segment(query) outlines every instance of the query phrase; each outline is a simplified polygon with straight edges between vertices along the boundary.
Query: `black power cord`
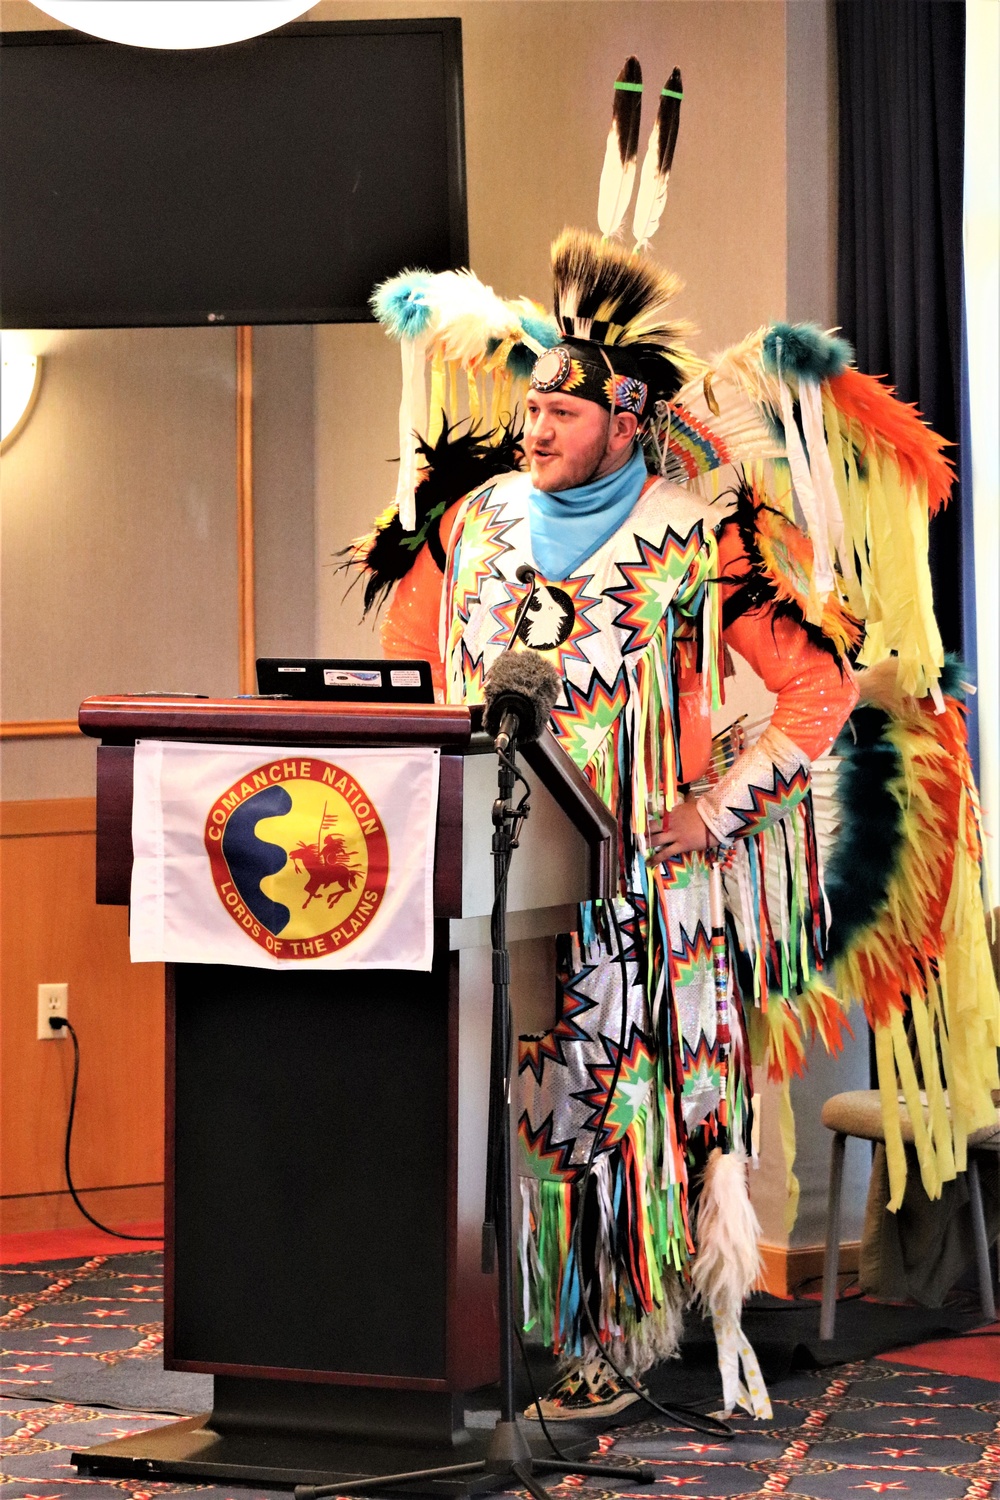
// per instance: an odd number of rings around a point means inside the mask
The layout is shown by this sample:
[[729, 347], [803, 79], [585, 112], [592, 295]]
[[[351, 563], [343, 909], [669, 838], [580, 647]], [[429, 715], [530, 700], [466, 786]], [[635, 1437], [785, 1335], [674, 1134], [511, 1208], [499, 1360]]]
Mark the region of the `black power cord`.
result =
[[65, 1029], [69, 1031], [74, 1050], [74, 1065], [64, 1150], [64, 1168], [67, 1185], [74, 1203], [83, 1216], [96, 1228], [107, 1235], [125, 1240], [160, 1243], [161, 1236], [143, 1236], [116, 1231], [102, 1223], [90, 1213], [81, 1200], [72, 1179], [70, 1159], [72, 1134], [74, 1122], [80, 1067], [80, 1051], [78, 1037], [72, 1024], [65, 1017], [50, 1017], [49, 1024], [53, 1032]]

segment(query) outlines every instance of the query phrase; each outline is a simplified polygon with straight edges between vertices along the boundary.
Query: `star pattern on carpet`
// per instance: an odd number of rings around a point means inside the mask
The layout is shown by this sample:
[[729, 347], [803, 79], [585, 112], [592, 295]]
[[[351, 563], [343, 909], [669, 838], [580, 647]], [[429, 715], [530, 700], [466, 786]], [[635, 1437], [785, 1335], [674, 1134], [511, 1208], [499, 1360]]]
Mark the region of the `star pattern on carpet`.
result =
[[[594, 1440], [609, 1462], [637, 1459], [654, 1467], [656, 1484], [647, 1488], [601, 1483], [601, 1500], [651, 1500], [655, 1494], [679, 1494], [693, 1500], [758, 1500], [778, 1493], [810, 1500], [848, 1500], [852, 1494], [899, 1494], [915, 1500], [995, 1500], [1000, 1411], [995, 1382], [963, 1374], [939, 1384], [888, 1358], [788, 1373], [772, 1382], [773, 1422], [757, 1423], [738, 1411], [731, 1420], [733, 1441], [713, 1441], [660, 1416], [638, 1415]], [[156, 1252], [140, 1252], [101, 1258], [89, 1270], [16, 1267], [6, 1273], [6, 1307], [12, 1312], [31, 1306], [31, 1316], [7, 1321], [8, 1341], [17, 1343], [17, 1363], [40, 1364], [54, 1339], [67, 1340], [64, 1355], [50, 1372], [26, 1372], [24, 1389], [0, 1401], [6, 1493], [14, 1500], [88, 1500], [88, 1496], [140, 1500], [197, 1493], [206, 1500], [234, 1500], [241, 1488], [188, 1478], [152, 1482], [145, 1477], [89, 1479], [69, 1463], [71, 1453], [153, 1429], [172, 1419], [130, 1406], [100, 1409], [67, 1398], [65, 1381], [73, 1364], [94, 1368], [99, 1355], [159, 1342], [159, 1324], [105, 1320], [79, 1344], [91, 1297], [110, 1300], [140, 1279], [121, 1268], [160, 1264]], [[287, 1493], [254, 1486], [243, 1490], [248, 1500], [287, 1500]], [[151, 1348], [129, 1372], [147, 1370], [160, 1359]], [[668, 1363], [684, 1381], [692, 1374], [680, 1361]], [[901, 1443], [891, 1429], [898, 1424], [908, 1430]], [[125, 1300], [120, 1307], [131, 1321], [135, 1309]]]

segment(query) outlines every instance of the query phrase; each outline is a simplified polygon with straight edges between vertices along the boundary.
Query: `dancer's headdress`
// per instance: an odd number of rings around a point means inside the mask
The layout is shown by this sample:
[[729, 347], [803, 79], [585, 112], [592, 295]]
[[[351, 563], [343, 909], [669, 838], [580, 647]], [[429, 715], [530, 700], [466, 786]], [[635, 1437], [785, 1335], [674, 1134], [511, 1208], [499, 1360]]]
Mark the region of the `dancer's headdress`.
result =
[[628, 410], [641, 419], [652, 413], [657, 400], [667, 400], [694, 371], [695, 361], [683, 342], [690, 329], [670, 316], [669, 305], [681, 286], [677, 277], [638, 254], [647, 247], [662, 217], [677, 136], [682, 88], [679, 70], [675, 69], [661, 92], [657, 115], [643, 161], [633, 221], [635, 244], [630, 253], [618, 238], [631, 200], [636, 177], [643, 84], [639, 60], [629, 56], [615, 81], [613, 111], [599, 188], [597, 217], [602, 236], [567, 228], [553, 244], [554, 313], [562, 340], [535, 365], [530, 385], [538, 391], [563, 391], [595, 402], [609, 410]]
[[[642, 89], [641, 71], [635, 58], [628, 58], [616, 81], [613, 113], [599, 189], [598, 222], [605, 239], [567, 229], [553, 245], [556, 320], [526, 298], [505, 302], [467, 270], [442, 272], [408, 271], [380, 285], [371, 300], [377, 318], [401, 344], [403, 383], [399, 420], [400, 460], [395, 505], [404, 532], [419, 530], [417, 498], [419, 442], [435, 449], [442, 430], [455, 429], [464, 414], [502, 443], [536, 362], [562, 340], [562, 351], [544, 363], [538, 381], [570, 378], [574, 385], [535, 385], [539, 389], [571, 389], [607, 407], [633, 411], [642, 418], [694, 373], [694, 361], [681, 340], [687, 328], [667, 316], [666, 306], [680, 286], [676, 278], [639, 256], [657, 228], [665, 203], [682, 95], [680, 74], [676, 68], [665, 86], [641, 170], [633, 224], [636, 244], [631, 255], [617, 239], [635, 187]], [[431, 373], [429, 401], [426, 383], [427, 365]]]
[[595, 402], [608, 410], [627, 410], [642, 420], [658, 400], [668, 400], [693, 372], [697, 363], [683, 342], [688, 326], [671, 317], [669, 306], [680, 285], [676, 276], [619, 244], [576, 229], [566, 229], [552, 245], [555, 321], [563, 338], [536, 361], [529, 384], [540, 392], [560, 391]]
[[[418, 484], [418, 435], [428, 465], [439, 469], [463, 415], [471, 416], [477, 461], [486, 471], [495, 450], [496, 473], [516, 462], [513, 414], [530, 381], [538, 391], [561, 390], [640, 417], [649, 464], [672, 482], [699, 486], [712, 498], [735, 466], [759, 471], [770, 505], [801, 531], [808, 562], [782, 569], [807, 621], [820, 625], [844, 599], [866, 627], [862, 663], [895, 652], [905, 692], [935, 691], [944, 655], [933, 612], [926, 542], [927, 515], [944, 502], [952, 478], [941, 440], [877, 381], [853, 369], [850, 347], [807, 325], [764, 328], [704, 366], [685, 347], [686, 328], [669, 313], [679, 282], [643, 253], [663, 214], [683, 92], [676, 69], [660, 94], [657, 117], [639, 170], [639, 120], [643, 86], [638, 62], [630, 57], [617, 78], [596, 214], [603, 237], [568, 228], [553, 244], [554, 318], [529, 301], [505, 302], [468, 272], [408, 272], [379, 288], [373, 301], [378, 317], [401, 343], [405, 382], [400, 413], [400, 468], [395, 507], [377, 522], [376, 533], [399, 533], [400, 575], [447, 500], [437, 484]], [[631, 252], [620, 238], [634, 193]], [[359, 563], [376, 554], [368, 537], [355, 550]], [[372, 571], [376, 590], [393, 580], [382, 566]], [[893, 537], [892, 567], [884, 566], [884, 538]], [[903, 494], [906, 525], [896, 517]], [[430, 403], [424, 379], [430, 364]]]

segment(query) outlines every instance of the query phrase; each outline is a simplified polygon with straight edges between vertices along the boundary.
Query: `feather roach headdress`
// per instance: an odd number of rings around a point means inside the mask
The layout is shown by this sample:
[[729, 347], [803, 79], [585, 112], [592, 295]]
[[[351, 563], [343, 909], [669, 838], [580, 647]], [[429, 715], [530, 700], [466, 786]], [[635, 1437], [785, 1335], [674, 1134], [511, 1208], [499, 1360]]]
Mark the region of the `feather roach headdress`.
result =
[[670, 305], [681, 286], [679, 279], [647, 258], [630, 253], [622, 245], [576, 229], [565, 229], [552, 246], [555, 320], [563, 340], [536, 362], [531, 381], [533, 389], [544, 391], [562, 390], [612, 409], [628, 410], [642, 418], [658, 400], [668, 400], [699, 366], [685, 342], [690, 326], [671, 315]]

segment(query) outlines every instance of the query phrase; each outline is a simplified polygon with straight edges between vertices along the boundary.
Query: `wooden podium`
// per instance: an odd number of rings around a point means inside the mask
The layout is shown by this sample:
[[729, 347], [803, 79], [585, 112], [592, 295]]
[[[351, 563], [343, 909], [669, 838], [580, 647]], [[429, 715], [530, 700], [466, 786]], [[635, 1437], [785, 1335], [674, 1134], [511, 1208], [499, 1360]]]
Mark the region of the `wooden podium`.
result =
[[[137, 739], [328, 749], [425, 744], [442, 750], [434, 875], [433, 970], [275, 970], [199, 964], [166, 966], [165, 1368], [214, 1375], [213, 1412], [72, 1456], [82, 1474], [184, 1476], [258, 1484], [316, 1483], [479, 1456], [481, 1437], [465, 1426], [465, 1394], [497, 1380], [496, 1279], [481, 1270], [491, 1013], [492, 804], [496, 794], [496, 756], [466, 707], [118, 697], [88, 699], [79, 710], [82, 731], [101, 740], [97, 755], [97, 900], [116, 905], [130, 901], [133, 750]], [[524, 750], [520, 766], [532, 785], [531, 810], [510, 870], [508, 920], [515, 1006], [534, 1030], [554, 1023], [552, 936], [574, 926], [574, 903], [610, 892], [616, 852], [615, 821], [550, 735]], [[464, 1494], [453, 1482], [433, 1493]]]

